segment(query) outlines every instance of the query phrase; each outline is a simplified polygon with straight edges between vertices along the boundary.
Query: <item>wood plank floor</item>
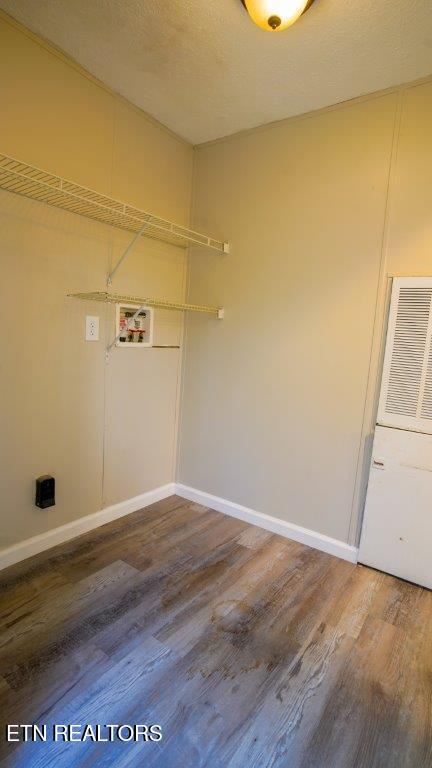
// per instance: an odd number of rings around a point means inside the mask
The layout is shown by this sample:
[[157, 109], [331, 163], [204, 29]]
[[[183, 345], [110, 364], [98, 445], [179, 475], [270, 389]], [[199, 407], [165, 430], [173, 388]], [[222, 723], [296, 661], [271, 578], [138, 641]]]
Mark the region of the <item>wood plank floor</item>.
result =
[[[87, 768], [138, 766], [165, 768], [428, 768], [432, 767], [432, 593], [376, 571], [351, 564], [173, 496], [0, 574], [0, 706], [2, 725], [0, 752], [3, 766], [60, 766]], [[52, 742], [50, 735], [52, 724], [161, 724], [163, 735], [161, 742]], [[48, 725], [48, 742], [6, 744], [3, 724], [35, 723]]]

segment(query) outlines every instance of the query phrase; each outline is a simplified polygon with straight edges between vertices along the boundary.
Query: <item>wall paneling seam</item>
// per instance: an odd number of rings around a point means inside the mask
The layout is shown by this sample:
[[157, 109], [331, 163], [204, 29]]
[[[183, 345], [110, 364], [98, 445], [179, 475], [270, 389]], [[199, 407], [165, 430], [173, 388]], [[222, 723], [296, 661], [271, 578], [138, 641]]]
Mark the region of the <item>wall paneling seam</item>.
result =
[[373, 434], [377, 410], [380, 376], [386, 328], [385, 324], [387, 303], [386, 299], [388, 290], [387, 266], [389, 227], [394, 186], [394, 180], [398, 154], [403, 101], [406, 88], [401, 88], [397, 92], [393, 124], [393, 128], [385, 199], [379, 270], [377, 284], [374, 316], [368, 368], [359, 445], [347, 539], [347, 543], [357, 545], [360, 537], [364, 506], [366, 495], [371, 445], [367, 446], [367, 435]]

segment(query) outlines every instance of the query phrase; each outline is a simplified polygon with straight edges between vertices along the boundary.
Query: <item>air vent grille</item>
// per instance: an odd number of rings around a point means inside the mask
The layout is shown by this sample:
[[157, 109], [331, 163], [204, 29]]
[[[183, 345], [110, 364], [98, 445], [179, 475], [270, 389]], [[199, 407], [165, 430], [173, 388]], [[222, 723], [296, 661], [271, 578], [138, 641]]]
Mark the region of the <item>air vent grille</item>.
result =
[[421, 407], [421, 417], [432, 420], [432, 346], [429, 342], [429, 351], [425, 382]]
[[416, 416], [420, 392], [430, 311], [432, 289], [422, 290], [418, 289], [400, 288], [399, 296], [387, 392], [386, 407], [387, 412]]
[[431, 432], [432, 425], [432, 278], [400, 278], [393, 281], [393, 287], [388, 329], [378, 420], [382, 424], [421, 431]]

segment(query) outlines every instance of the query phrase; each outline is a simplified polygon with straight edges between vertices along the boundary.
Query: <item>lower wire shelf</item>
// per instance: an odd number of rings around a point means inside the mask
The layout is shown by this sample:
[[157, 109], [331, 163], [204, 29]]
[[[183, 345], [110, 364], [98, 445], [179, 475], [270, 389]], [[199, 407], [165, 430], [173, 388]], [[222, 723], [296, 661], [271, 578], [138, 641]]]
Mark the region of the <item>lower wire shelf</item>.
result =
[[100, 291], [98, 292], [74, 293], [68, 294], [68, 297], [89, 301], [98, 301], [118, 304], [122, 303], [135, 304], [139, 306], [151, 306], [159, 308], [186, 311], [193, 311], [210, 314], [214, 315], [220, 319], [224, 317], [224, 310], [217, 307], [178, 302], [139, 296], [139, 297], [131, 295], [111, 293]]

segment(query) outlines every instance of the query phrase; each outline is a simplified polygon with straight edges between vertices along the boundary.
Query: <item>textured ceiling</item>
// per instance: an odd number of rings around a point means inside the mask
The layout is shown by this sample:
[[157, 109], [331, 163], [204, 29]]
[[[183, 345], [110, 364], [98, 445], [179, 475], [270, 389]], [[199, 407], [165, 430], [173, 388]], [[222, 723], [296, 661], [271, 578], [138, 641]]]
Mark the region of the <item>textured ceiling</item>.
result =
[[0, 7], [35, 32], [53, 42], [98, 78], [183, 137], [195, 144], [286, 117], [302, 113], [432, 73], [432, 0], [317, 0], [310, 9], [292, 28], [278, 34], [263, 31], [252, 24], [239, 0], [47, 0], [0, 0]]

